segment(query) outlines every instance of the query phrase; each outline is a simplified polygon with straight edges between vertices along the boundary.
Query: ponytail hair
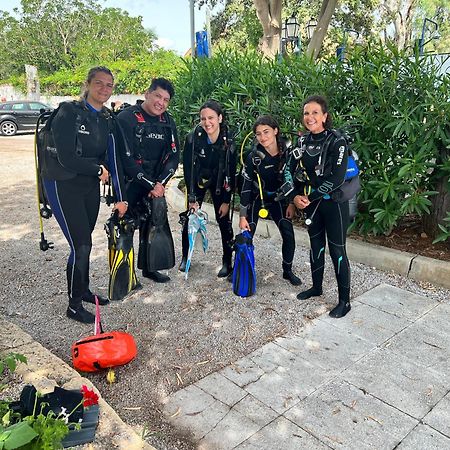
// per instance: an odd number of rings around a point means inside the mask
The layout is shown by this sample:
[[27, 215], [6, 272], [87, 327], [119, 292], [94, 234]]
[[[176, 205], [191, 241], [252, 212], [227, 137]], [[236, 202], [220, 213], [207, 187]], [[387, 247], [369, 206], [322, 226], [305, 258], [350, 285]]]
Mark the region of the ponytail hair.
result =
[[217, 115], [222, 115], [222, 121], [219, 125], [219, 139], [222, 139], [226, 144], [228, 137], [228, 128], [227, 124], [226, 115], [222, 105], [215, 100], [209, 99], [199, 108], [199, 113], [203, 110], [207, 108], [211, 109], [217, 113]]
[[111, 70], [104, 66], [97, 66], [90, 69], [86, 78], [80, 98], [80, 100], [86, 100], [87, 97], [89, 92], [89, 85], [97, 73], [104, 73], [112, 77], [113, 82], [114, 81], [114, 77], [111, 71]]

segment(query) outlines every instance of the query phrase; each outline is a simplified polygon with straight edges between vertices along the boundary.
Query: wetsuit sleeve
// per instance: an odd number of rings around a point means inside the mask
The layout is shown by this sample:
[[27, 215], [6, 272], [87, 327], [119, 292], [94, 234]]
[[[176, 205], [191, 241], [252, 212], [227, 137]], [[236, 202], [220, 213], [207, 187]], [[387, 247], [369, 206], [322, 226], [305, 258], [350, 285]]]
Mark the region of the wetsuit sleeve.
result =
[[113, 186], [114, 201], [117, 202], [126, 201], [125, 191], [125, 184], [122, 165], [121, 160], [119, 153], [119, 148], [116, 133], [111, 132], [108, 138], [107, 159], [107, 164]]
[[253, 181], [255, 176], [255, 172], [251, 153], [247, 156], [242, 172], [243, 180], [243, 184], [242, 189], [240, 195], [240, 217], [246, 217], [247, 213], [247, 209], [250, 204], [252, 199], [252, 195]]
[[150, 192], [154, 187], [154, 182], [148, 178], [143, 170], [141, 165], [136, 162], [132, 155], [131, 148], [128, 140], [125, 136], [125, 132], [124, 128], [119, 120], [116, 120], [116, 134], [118, 153], [120, 155], [121, 165], [125, 174], [130, 178], [145, 188]]
[[228, 163], [229, 167], [225, 170], [227, 170], [226, 174], [229, 175], [228, 184], [229, 182], [230, 190], [225, 192], [224, 197], [224, 203], [230, 203], [232, 195], [235, 189], [236, 182], [236, 178], [235, 176], [237, 163], [236, 156], [236, 146], [234, 138], [230, 143], [228, 151], [229, 155]]
[[291, 203], [296, 195], [304, 195], [304, 188], [305, 184], [296, 179], [295, 174], [298, 166], [298, 162], [291, 153], [289, 154], [285, 169], [284, 177], [285, 181], [291, 179], [293, 184], [294, 188], [287, 198]]
[[51, 127], [59, 161], [62, 166], [70, 171], [79, 174], [93, 176], [98, 176], [99, 166], [93, 161], [76, 154], [77, 133], [76, 126], [77, 118], [78, 114], [82, 113], [82, 110], [70, 102], [66, 102], [61, 104], [58, 112], [54, 118]]
[[117, 122], [118, 122], [123, 136], [126, 141], [128, 147], [131, 151], [131, 155], [133, 157], [132, 152], [134, 144], [134, 134], [135, 130], [134, 129], [136, 125], [136, 120], [134, 116], [127, 110], [125, 110], [121, 112], [116, 116]]
[[320, 184], [316, 185], [315, 189], [308, 197], [311, 202], [319, 199], [337, 189], [344, 183], [347, 169], [348, 159], [348, 151], [346, 142], [344, 138], [338, 138], [329, 146], [326, 158], [327, 158], [324, 176], [317, 178], [320, 180]]
[[169, 117], [170, 123], [170, 131], [171, 137], [169, 145], [171, 146], [168, 150], [164, 159], [161, 172], [157, 179], [161, 184], [166, 185], [168, 182], [174, 175], [178, 167], [180, 155], [179, 148], [179, 141], [176, 126], [171, 117]]

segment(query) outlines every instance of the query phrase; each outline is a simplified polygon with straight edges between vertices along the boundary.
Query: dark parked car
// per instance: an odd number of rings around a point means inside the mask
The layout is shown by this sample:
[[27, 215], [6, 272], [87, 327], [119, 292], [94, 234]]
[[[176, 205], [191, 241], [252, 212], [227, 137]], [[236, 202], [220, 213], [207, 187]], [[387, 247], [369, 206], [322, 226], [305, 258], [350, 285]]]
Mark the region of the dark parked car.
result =
[[11, 136], [15, 135], [17, 131], [34, 130], [39, 116], [41, 114], [41, 110], [52, 110], [53, 108], [43, 103], [35, 101], [22, 100], [24, 101], [11, 101], [3, 103], [0, 103], [0, 135]]

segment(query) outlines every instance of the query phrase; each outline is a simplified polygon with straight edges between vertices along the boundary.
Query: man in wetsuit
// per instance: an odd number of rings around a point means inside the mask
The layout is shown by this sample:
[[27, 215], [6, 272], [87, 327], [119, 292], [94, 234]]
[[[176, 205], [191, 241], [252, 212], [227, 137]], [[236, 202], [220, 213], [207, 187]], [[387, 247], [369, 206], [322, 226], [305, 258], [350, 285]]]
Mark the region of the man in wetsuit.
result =
[[[165, 193], [165, 187], [176, 171], [179, 161], [179, 145], [176, 127], [172, 118], [167, 112], [170, 101], [174, 94], [174, 87], [169, 80], [162, 78], [154, 78], [145, 94], [145, 100], [127, 108], [118, 115], [118, 119], [133, 157], [137, 164], [141, 166], [144, 177], [152, 183], [149, 188], [133, 179], [127, 186], [127, 198], [131, 209], [135, 209], [138, 204], [146, 197], [153, 198], [163, 197]], [[138, 261], [138, 268], [142, 269], [143, 276], [160, 283], [170, 281], [169, 277], [158, 272], [148, 272], [147, 267], [147, 260], [145, 247], [146, 243], [144, 237], [145, 223], [140, 229], [140, 245]]]

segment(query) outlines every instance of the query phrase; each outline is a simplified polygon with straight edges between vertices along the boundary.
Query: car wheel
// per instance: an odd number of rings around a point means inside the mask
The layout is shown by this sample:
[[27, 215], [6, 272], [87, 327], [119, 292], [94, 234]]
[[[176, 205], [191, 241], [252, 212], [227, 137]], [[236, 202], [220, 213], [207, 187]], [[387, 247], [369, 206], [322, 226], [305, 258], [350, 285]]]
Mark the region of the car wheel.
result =
[[16, 124], [12, 121], [6, 120], [7, 121], [3, 121], [0, 125], [0, 133], [3, 135], [8, 136], [12, 136], [16, 134], [18, 128]]

